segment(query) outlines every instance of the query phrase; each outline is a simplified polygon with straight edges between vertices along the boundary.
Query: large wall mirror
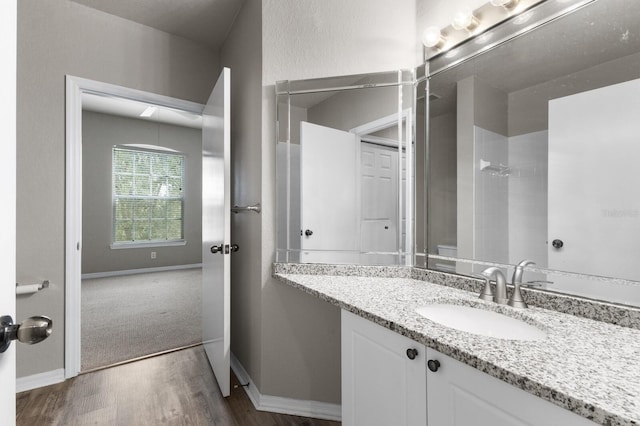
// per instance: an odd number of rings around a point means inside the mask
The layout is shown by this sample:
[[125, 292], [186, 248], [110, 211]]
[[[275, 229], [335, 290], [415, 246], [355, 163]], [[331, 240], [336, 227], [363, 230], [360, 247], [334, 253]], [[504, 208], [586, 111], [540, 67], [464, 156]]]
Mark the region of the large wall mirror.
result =
[[277, 242], [276, 261], [283, 262], [373, 264], [378, 265], [413, 264], [415, 147], [416, 118], [415, 71], [396, 71], [392, 72], [299, 81], [281, 81], [276, 84], [277, 108]]
[[[429, 104], [426, 255], [421, 261], [432, 269], [471, 275], [494, 263], [505, 268], [527, 258], [535, 262], [525, 273], [525, 281], [532, 281], [551, 290], [640, 307], [640, 191], [640, 2], [624, 0], [560, 1], [549, 0], [452, 50], [428, 61]], [[518, 34], [505, 42], [495, 43], [508, 33]]]

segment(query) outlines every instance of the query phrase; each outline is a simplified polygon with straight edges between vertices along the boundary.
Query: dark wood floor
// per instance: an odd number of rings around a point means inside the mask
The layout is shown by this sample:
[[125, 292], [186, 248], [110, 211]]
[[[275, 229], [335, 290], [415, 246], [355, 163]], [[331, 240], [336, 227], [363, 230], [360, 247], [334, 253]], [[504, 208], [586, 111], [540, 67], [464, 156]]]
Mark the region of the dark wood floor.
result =
[[17, 425], [31, 426], [50, 425], [120, 425], [124, 426], [153, 425], [189, 425], [290, 426], [294, 425], [315, 426], [337, 426], [339, 422], [321, 420], [256, 411], [248, 397], [233, 374], [231, 396], [225, 399], [221, 396], [202, 347], [188, 349], [82, 375], [59, 384], [19, 393], [17, 397]]

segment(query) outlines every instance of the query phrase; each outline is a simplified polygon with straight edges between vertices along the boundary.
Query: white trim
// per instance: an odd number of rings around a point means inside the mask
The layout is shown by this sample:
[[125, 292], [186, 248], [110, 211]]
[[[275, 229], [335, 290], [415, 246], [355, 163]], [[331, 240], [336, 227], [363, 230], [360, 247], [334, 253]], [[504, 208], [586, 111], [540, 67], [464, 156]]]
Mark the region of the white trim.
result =
[[66, 75], [66, 164], [65, 249], [65, 377], [69, 378], [78, 375], [81, 367], [80, 354], [80, 346], [81, 292], [80, 287], [81, 275], [82, 206], [82, 93], [79, 79]]
[[181, 246], [185, 246], [188, 242], [185, 240], [174, 240], [170, 241], [164, 241], [142, 242], [126, 242], [110, 243], [110, 249], [115, 250], [126, 249], [143, 248], [162, 247]]
[[[349, 130], [349, 132], [362, 136], [392, 127], [397, 126], [399, 113], [395, 113], [372, 121], [356, 127]], [[402, 110], [401, 116], [403, 121], [412, 115], [410, 115], [411, 109], [410, 108]]]
[[103, 272], [81, 274], [81, 279], [90, 279], [120, 276], [132, 275], [148, 273], [172, 271], [177, 270], [183, 270], [201, 268], [203, 263], [199, 263], [197, 264], [175, 265], [169, 266], [146, 268], [135, 269], [127, 270], [109, 271]]
[[23, 377], [16, 378], [16, 393], [22, 392], [34, 389], [59, 383], [65, 381], [65, 370], [62, 368], [54, 370]]
[[341, 405], [316, 401], [302, 400], [266, 395], [262, 395], [257, 388], [246, 371], [232, 352], [231, 354], [231, 367], [240, 383], [249, 383], [249, 385], [244, 387], [247, 394], [254, 406], [259, 411], [265, 411], [291, 415], [301, 416], [336, 421], [341, 421], [342, 416], [341, 411]]
[[204, 105], [197, 103], [161, 95], [102, 82], [67, 75], [67, 82], [70, 78], [75, 84], [79, 86], [82, 92], [90, 93], [110, 97], [114, 97], [148, 103], [202, 115]]
[[201, 114], [205, 106], [201, 104], [110, 84], [67, 75], [66, 80], [66, 154], [65, 251], [65, 364], [64, 373], [65, 379], [79, 375], [81, 364], [80, 354], [81, 350], [81, 261], [82, 217], [82, 93], [90, 93], [139, 101], [194, 113]]

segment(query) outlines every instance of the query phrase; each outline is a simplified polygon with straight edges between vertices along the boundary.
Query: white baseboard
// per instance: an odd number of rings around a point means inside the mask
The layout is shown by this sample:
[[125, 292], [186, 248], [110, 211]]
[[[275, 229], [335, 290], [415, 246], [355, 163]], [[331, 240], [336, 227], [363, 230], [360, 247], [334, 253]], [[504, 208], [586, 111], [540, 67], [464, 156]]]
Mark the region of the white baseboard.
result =
[[322, 419], [337, 421], [341, 421], [341, 405], [316, 401], [302, 400], [266, 395], [261, 394], [248, 374], [236, 357], [231, 353], [231, 367], [240, 383], [249, 383], [249, 385], [244, 387], [246, 392], [254, 406], [257, 410]]
[[22, 392], [46, 386], [63, 382], [65, 379], [65, 373], [63, 368], [33, 375], [22, 377], [16, 379], [16, 392]]
[[90, 279], [129, 275], [148, 273], [190, 269], [201, 268], [203, 263], [198, 264], [176, 265], [159, 267], [124, 270], [82, 274], [80, 279]]

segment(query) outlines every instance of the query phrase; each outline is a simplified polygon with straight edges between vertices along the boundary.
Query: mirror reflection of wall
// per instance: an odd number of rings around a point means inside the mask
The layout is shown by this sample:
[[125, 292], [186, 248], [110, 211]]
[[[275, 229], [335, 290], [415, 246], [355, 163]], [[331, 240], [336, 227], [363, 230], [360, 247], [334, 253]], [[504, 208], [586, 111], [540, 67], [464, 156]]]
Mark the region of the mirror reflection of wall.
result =
[[429, 122], [428, 254], [434, 255], [429, 267], [463, 273], [480, 272], [486, 265], [451, 260], [455, 258], [508, 265], [527, 259], [535, 260], [537, 272], [527, 272], [526, 280], [554, 281], [542, 284], [549, 289], [640, 306], [640, 287], [631, 283], [621, 283], [545, 271], [544, 269], [626, 280], [640, 281], [634, 260], [640, 253], [640, 215], [640, 199], [634, 195], [632, 188], [639, 178], [635, 163], [640, 154], [637, 141], [640, 85], [640, 3], [620, 0], [601, 0], [430, 77]]
[[[413, 203], [414, 160], [413, 139], [415, 116], [413, 84], [398, 84], [398, 73], [390, 73], [381, 77], [392, 81], [380, 81], [381, 75], [336, 77], [323, 82], [328, 91], [317, 88], [310, 90], [279, 92], [278, 115], [277, 177], [278, 187], [278, 253], [281, 260], [322, 263], [404, 264], [411, 259], [405, 254], [413, 248], [412, 210], [406, 202]], [[302, 82], [280, 82], [281, 86]]]

